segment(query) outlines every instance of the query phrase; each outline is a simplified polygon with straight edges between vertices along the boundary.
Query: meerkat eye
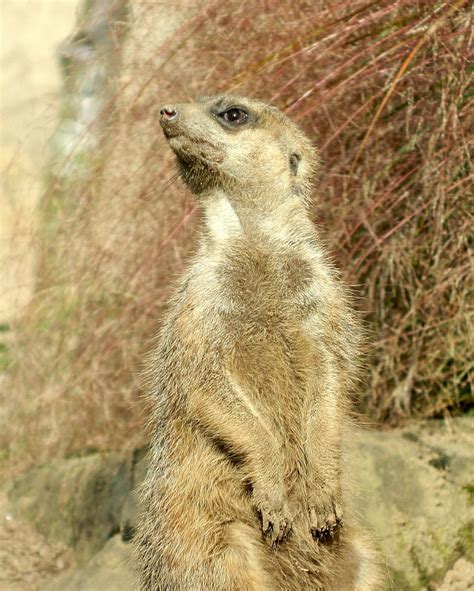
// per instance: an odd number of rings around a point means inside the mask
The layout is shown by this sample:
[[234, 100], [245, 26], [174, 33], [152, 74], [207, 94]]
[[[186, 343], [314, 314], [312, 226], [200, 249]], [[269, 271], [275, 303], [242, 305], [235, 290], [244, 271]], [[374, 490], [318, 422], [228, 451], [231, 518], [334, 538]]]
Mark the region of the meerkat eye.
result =
[[239, 125], [245, 122], [248, 117], [248, 113], [242, 109], [235, 107], [233, 107], [218, 115], [228, 123], [235, 125]]

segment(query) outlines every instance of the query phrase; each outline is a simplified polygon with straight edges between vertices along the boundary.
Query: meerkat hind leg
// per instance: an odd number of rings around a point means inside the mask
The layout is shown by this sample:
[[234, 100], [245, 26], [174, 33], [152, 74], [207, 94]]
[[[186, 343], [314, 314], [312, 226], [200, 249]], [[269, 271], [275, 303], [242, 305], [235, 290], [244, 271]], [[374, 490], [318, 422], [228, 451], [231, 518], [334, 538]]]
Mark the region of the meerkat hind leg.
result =
[[234, 573], [236, 583], [235, 590], [244, 591], [275, 591], [275, 586], [271, 584], [270, 577], [264, 566], [264, 561], [261, 541], [257, 539], [256, 531], [246, 524], [239, 522], [234, 522], [228, 526], [228, 533], [229, 545], [227, 550], [226, 563], [226, 567], [230, 573]]
[[356, 553], [357, 559], [357, 574], [354, 586], [352, 591], [382, 591], [388, 588], [385, 586], [386, 578], [383, 572], [380, 556], [376, 551], [371, 540], [364, 532], [360, 530], [353, 534], [352, 544]]

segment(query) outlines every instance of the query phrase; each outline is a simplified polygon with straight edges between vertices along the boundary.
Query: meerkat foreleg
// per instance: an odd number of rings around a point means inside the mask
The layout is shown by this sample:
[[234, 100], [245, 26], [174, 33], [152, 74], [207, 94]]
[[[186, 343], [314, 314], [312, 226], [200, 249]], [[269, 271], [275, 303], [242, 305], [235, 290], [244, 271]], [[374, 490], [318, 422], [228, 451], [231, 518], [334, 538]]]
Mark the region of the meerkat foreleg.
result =
[[308, 507], [311, 532], [314, 538], [321, 541], [330, 541], [337, 532], [342, 523], [343, 516], [342, 505], [341, 478], [341, 428], [337, 399], [330, 390], [323, 394], [320, 399], [316, 400], [311, 407], [307, 421], [306, 452], [308, 463]]
[[243, 459], [243, 481], [250, 481], [252, 492], [252, 504], [260, 516], [262, 531], [273, 546], [284, 540], [291, 530], [293, 518], [289, 509], [283, 474], [283, 459], [280, 445], [251, 400], [251, 398], [232, 376], [227, 376], [229, 385], [224, 398], [222, 392], [199, 400], [192, 409], [193, 416], [205, 434], [212, 439], [219, 441], [230, 454]]

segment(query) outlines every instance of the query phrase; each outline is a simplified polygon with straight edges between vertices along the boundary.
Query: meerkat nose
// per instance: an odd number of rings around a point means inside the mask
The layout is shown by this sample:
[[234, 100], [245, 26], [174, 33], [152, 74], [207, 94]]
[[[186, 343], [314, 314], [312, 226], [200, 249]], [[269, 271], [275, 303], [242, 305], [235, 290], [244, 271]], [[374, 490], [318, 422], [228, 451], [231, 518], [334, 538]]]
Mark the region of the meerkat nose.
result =
[[175, 108], [167, 105], [161, 108], [160, 113], [162, 117], [163, 118], [169, 120], [173, 119], [177, 116], [177, 112]]

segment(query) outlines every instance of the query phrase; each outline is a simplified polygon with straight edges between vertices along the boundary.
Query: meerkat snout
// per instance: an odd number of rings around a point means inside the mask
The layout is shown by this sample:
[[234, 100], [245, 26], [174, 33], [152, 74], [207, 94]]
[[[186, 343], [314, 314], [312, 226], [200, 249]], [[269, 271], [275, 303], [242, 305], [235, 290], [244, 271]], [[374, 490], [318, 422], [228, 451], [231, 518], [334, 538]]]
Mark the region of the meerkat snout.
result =
[[183, 114], [181, 109], [173, 105], [165, 105], [160, 110], [160, 124], [164, 134], [168, 141], [175, 137], [179, 136], [183, 134]]
[[163, 120], [170, 120], [176, 118], [177, 114], [177, 110], [172, 106], [171, 106], [165, 105], [167, 106], [163, 106], [160, 110], [160, 114], [161, 114]]

